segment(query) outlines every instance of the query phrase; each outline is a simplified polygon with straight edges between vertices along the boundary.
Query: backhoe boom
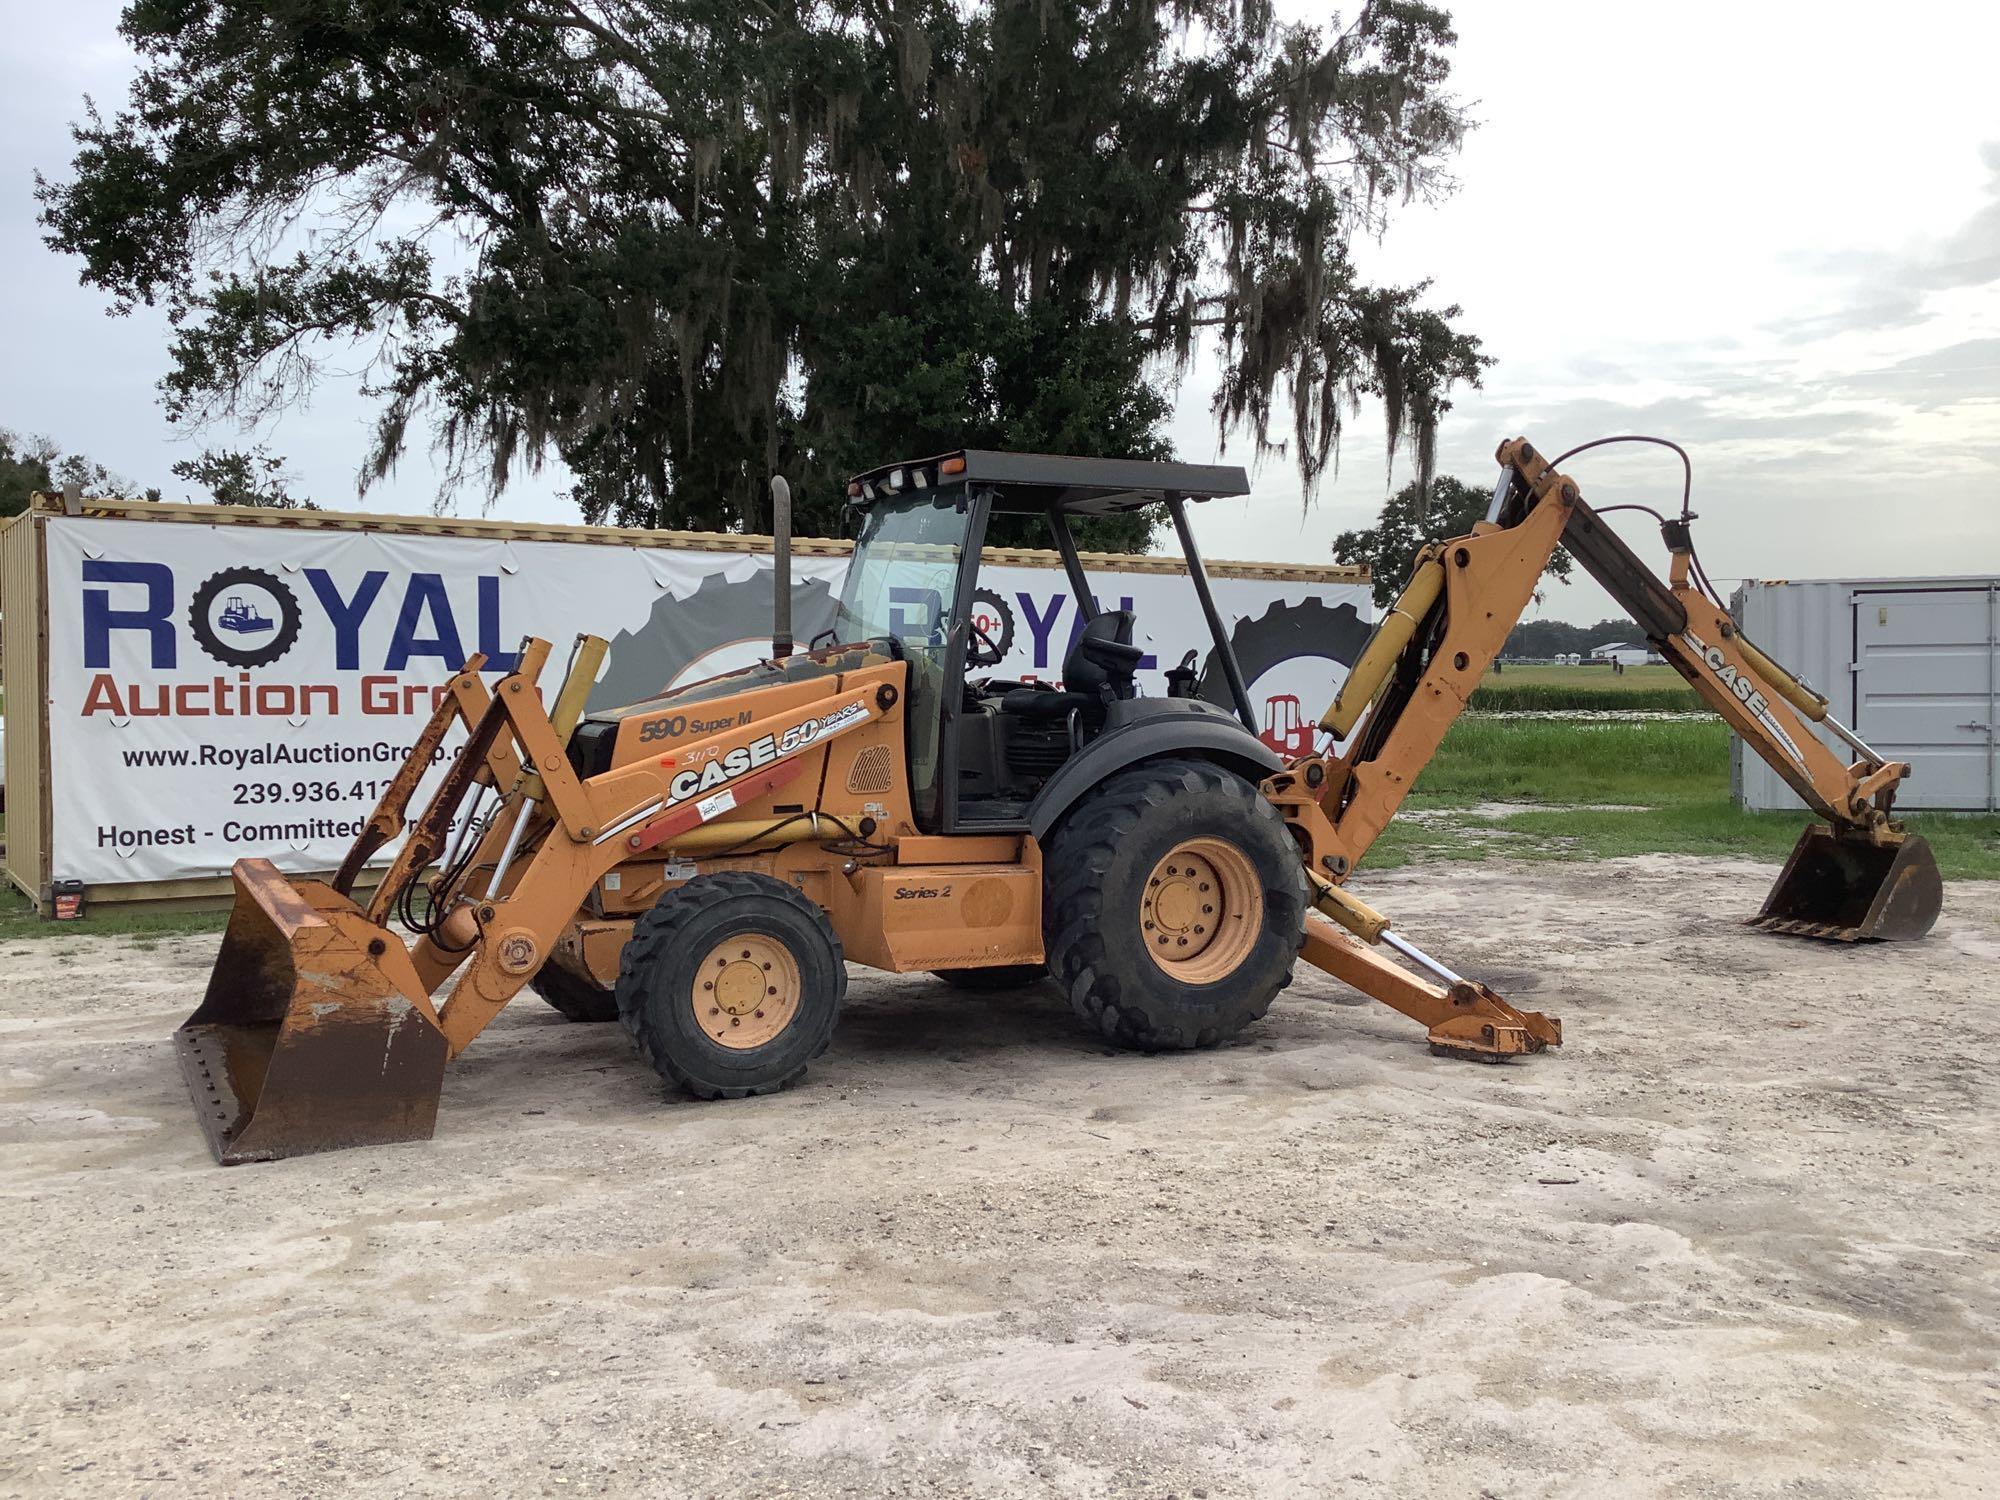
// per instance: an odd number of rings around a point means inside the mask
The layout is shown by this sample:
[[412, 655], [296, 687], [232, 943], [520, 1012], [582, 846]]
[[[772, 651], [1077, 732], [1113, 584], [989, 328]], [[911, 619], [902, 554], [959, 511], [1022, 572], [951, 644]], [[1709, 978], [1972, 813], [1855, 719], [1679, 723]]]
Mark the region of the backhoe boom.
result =
[[[1556, 546], [1564, 545], [1639, 624], [1655, 648], [1754, 751], [1771, 765], [1826, 824], [1810, 826], [1755, 921], [1787, 934], [1843, 939], [1921, 937], [1941, 908], [1941, 883], [1927, 845], [1890, 819], [1894, 796], [1910, 767], [1877, 754], [1830, 714], [1826, 701], [1748, 642], [1722, 605], [1696, 586], [1687, 515], [1661, 525], [1672, 561], [1668, 580], [1659, 578], [1524, 438], [1499, 448], [1502, 478], [1489, 514], [1471, 533], [1424, 548], [1403, 594], [1383, 619], [1321, 724], [1331, 734], [1352, 735], [1341, 754], [1302, 757], [1265, 785], [1302, 841], [1316, 875], [1343, 882], [1393, 816], [1469, 701], [1529, 601]], [[1851, 763], [1836, 755], [1807, 725], [1821, 723], [1858, 753]]]

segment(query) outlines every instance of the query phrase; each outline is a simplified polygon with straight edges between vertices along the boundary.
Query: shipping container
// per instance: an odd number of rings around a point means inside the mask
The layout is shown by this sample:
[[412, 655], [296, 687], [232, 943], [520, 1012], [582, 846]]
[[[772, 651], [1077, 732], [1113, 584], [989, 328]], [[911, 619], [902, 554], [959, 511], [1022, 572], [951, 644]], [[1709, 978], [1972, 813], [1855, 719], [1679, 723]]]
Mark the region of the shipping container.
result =
[[[1956, 577], [1749, 581], [1736, 590], [1731, 606], [1747, 637], [1829, 699], [1832, 712], [1884, 757], [1909, 761], [1913, 772], [1896, 799], [1903, 810], [2000, 811], [2000, 730], [2000, 577]], [[1797, 809], [1800, 801], [1765, 764], [1733, 742], [1732, 783], [1739, 804], [1749, 809]], [[1852, 753], [1824, 731], [1821, 738], [1845, 759]]]

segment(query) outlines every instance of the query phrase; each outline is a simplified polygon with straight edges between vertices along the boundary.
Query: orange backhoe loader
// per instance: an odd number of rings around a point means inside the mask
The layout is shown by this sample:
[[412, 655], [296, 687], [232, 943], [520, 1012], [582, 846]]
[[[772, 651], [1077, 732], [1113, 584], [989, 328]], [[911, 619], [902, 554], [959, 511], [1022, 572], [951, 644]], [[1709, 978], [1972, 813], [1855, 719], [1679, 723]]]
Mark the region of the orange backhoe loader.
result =
[[[204, 1001], [177, 1033], [177, 1050], [213, 1151], [224, 1164], [431, 1135], [445, 1068], [525, 985], [574, 1019], [619, 1019], [660, 1076], [701, 1098], [740, 1097], [789, 1085], [829, 1043], [852, 962], [983, 989], [1050, 974], [1084, 1023], [1113, 1043], [1151, 1050], [1214, 1045], [1264, 1015], [1300, 956], [1419, 1021], [1438, 1051], [1492, 1061], [1560, 1043], [1560, 1025], [1452, 972], [1341, 887], [1460, 711], [1560, 541], [1631, 606], [1660, 648], [1829, 821], [1803, 839], [1763, 914], [1772, 931], [1843, 937], [1919, 937], [1942, 900], [1929, 850], [1887, 818], [1903, 765], [1884, 762], [1835, 725], [1862, 758], [1844, 766], [1802, 727], [1826, 706], [1742, 639], [1718, 604], [1690, 587], [1685, 522], [1667, 524], [1674, 582], [1655, 581], [1524, 441], [1507, 445], [1492, 513], [1471, 535], [1432, 547], [1359, 660], [1322, 727], [1349, 740], [1341, 754], [1280, 756], [1266, 742], [1188, 528], [1187, 503], [1248, 490], [1241, 468], [967, 452], [870, 471], [848, 486], [860, 531], [831, 638], [796, 652], [788, 622], [788, 496], [775, 483], [779, 612], [769, 660], [613, 712], [583, 713], [605, 643], [582, 637], [550, 708], [537, 691], [550, 648], [533, 639], [490, 691], [478, 657], [466, 662], [332, 883], [288, 879], [263, 859], [235, 866], [236, 903]], [[1199, 700], [1183, 673], [1166, 699], [1139, 696], [1133, 614], [1097, 608], [1069, 523], [1159, 504], [1175, 523], [1235, 712]], [[976, 677], [1002, 654], [976, 622], [974, 590], [989, 515], [1044, 515], [1085, 619], [1056, 684]], [[465, 742], [414, 822], [405, 813], [433, 753], [462, 725]], [[354, 893], [367, 861], [401, 834], [405, 840], [364, 906]]]

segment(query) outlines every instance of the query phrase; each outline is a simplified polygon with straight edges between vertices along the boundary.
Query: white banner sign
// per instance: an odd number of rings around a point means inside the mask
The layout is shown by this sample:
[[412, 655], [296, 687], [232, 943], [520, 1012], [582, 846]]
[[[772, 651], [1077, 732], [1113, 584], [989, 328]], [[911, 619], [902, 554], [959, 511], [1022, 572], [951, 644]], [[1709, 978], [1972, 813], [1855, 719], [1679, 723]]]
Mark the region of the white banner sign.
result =
[[[509, 669], [520, 638], [535, 633], [558, 646], [544, 686], [551, 688], [569, 640], [584, 630], [611, 638], [613, 651], [591, 706], [622, 705], [767, 654], [771, 612], [770, 559], [749, 555], [566, 543], [51, 517], [47, 532], [49, 729], [54, 878], [106, 883], [223, 875], [237, 858], [258, 854], [293, 872], [337, 866], [430, 711], [443, 681], [470, 652], [485, 652], [489, 675]], [[1283, 752], [1300, 751], [1366, 635], [1367, 587], [1218, 579], [1214, 583], [1269, 744]], [[1060, 569], [992, 568], [982, 575], [978, 620], [1007, 654], [992, 676], [1058, 678], [1079, 617]], [[1192, 651], [1205, 696], [1228, 702], [1190, 583], [1181, 576], [1092, 570], [1102, 608], [1133, 608], [1148, 656], [1141, 666], [1142, 691], [1164, 694], [1166, 673]], [[795, 558], [795, 633], [803, 642], [830, 624], [845, 560]]]

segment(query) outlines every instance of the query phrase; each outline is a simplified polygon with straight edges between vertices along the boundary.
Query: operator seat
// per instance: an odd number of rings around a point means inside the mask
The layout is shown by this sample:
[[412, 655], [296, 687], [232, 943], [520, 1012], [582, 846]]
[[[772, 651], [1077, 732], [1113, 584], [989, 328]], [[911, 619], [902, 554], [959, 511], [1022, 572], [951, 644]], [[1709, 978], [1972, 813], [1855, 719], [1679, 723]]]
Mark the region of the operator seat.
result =
[[1062, 675], [1064, 690], [1021, 688], [1008, 691], [1001, 700], [1002, 712], [1033, 717], [1065, 716], [1075, 711], [1090, 730], [1101, 726], [1110, 702], [1137, 697], [1136, 670], [1146, 651], [1133, 643], [1137, 619], [1131, 610], [1102, 611], [1087, 622], [1066, 654]]

